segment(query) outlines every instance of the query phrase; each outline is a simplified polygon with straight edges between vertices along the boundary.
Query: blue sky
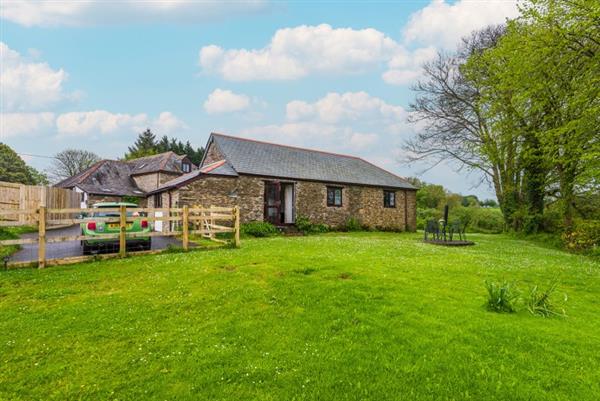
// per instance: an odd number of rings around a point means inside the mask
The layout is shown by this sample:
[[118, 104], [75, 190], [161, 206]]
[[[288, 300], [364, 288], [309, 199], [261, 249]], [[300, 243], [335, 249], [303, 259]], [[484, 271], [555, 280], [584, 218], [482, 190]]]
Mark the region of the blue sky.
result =
[[[408, 106], [413, 96], [409, 88], [420, 76], [420, 64], [434, 57], [437, 51], [452, 49], [460, 37], [479, 27], [517, 15], [514, 0], [467, 1], [331, 2], [277, 2], [137, 1], [43, 2], [6, 0], [2, 2], [0, 34], [0, 86], [1, 92], [0, 139], [21, 153], [49, 156], [69, 146], [94, 151], [105, 159], [122, 157], [139, 132], [149, 126], [157, 135], [175, 136], [201, 147], [212, 131], [361, 156], [401, 175], [416, 175], [426, 168], [422, 165], [405, 166], [397, 161], [403, 157], [402, 142], [419, 128], [406, 123]], [[485, 184], [473, 189], [479, 175], [454, 172], [450, 165], [425, 172], [420, 178], [445, 185], [453, 191], [494, 197]], [[24, 156], [28, 163], [40, 169], [47, 168], [50, 158]]]

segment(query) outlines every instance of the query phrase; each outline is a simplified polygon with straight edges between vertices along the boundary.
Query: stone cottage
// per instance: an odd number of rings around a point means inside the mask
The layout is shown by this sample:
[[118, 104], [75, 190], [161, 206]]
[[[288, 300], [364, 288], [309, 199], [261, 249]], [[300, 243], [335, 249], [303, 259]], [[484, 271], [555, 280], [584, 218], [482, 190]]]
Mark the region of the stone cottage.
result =
[[80, 173], [56, 184], [57, 187], [72, 189], [81, 195], [81, 207], [86, 208], [98, 202], [109, 201], [121, 201], [125, 198], [138, 198], [139, 206], [144, 206], [148, 192], [155, 190], [162, 185], [178, 177], [198, 169], [185, 155], [178, 155], [173, 152], [167, 152], [159, 154], [125, 161], [119, 160], [102, 160]]
[[222, 206], [239, 206], [242, 222], [257, 221], [267, 221], [279, 226], [293, 224], [298, 216], [305, 216], [312, 222], [326, 224], [330, 226], [342, 226], [351, 218], [355, 218], [363, 225], [374, 228], [415, 231], [416, 225], [416, 188], [400, 177], [357, 157], [287, 146], [213, 133], [208, 140], [205, 155], [198, 169], [163, 183], [148, 193], [147, 207], [178, 207], [183, 205]]

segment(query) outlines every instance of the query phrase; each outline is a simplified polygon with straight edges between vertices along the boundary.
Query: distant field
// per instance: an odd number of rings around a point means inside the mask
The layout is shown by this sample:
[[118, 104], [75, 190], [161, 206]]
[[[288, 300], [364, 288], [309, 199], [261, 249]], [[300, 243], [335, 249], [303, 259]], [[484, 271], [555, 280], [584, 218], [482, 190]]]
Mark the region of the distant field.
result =
[[[121, 400], [443, 400], [600, 400], [600, 262], [501, 235], [469, 235], [478, 245], [466, 248], [447, 248], [422, 244], [418, 234], [372, 233], [342, 233], [304, 237], [280, 237], [243, 241], [241, 249], [224, 249], [155, 255], [36, 270], [0, 271], [0, 400], [116, 399]], [[558, 280], [557, 302], [567, 293], [566, 317], [544, 318], [521, 311], [515, 314], [496, 314], [485, 310], [485, 279], [517, 281], [521, 288]]]

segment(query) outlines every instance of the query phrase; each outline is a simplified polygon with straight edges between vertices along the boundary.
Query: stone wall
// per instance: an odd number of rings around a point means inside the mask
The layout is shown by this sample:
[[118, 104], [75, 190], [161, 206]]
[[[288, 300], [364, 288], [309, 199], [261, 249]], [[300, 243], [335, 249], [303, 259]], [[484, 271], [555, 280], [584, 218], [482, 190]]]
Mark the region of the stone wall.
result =
[[408, 206], [406, 216], [408, 220], [408, 229], [412, 231], [416, 230], [415, 197], [415, 191], [396, 190], [396, 208], [384, 208], [384, 189], [376, 187], [330, 184], [342, 188], [342, 206], [327, 206], [327, 185], [323, 183], [307, 182], [296, 182], [296, 205], [297, 215], [307, 216], [310, 221], [335, 226], [344, 226], [350, 218], [355, 218], [363, 225], [371, 228], [395, 230], [404, 230], [406, 226], [405, 219], [405, 196], [407, 196]]
[[[402, 230], [407, 226], [409, 230], [416, 230], [416, 202], [415, 191], [396, 190], [396, 208], [385, 208], [383, 199], [384, 195], [384, 188], [362, 186], [331, 184], [342, 188], [342, 207], [327, 206], [327, 184], [317, 182], [295, 181], [295, 214], [308, 217], [310, 221], [334, 226], [342, 226], [351, 218], [355, 218], [362, 224], [371, 228]], [[173, 192], [178, 192], [179, 205], [222, 206], [229, 207], [240, 206], [241, 222], [264, 220], [264, 182], [270, 180], [266, 178], [249, 176], [229, 177], [215, 177], [200, 178]], [[405, 203], [408, 207], [405, 214]], [[409, 221], [406, 225], [405, 218]]]
[[157, 188], [159, 184], [159, 173], [150, 173], [148, 174], [136, 175], [132, 177], [138, 187], [144, 191], [147, 192], [151, 191]]
[[211, 142], [205, 152], [204, 161], [204, 162], [200, 168], [213, 163], [224, 159], [224, 158], [220, 151], [218, 150], [216, 145], [211, 140]]
[[205, 177], [194, 181], [180, 188], [178, 191], [180, 205], [199, 206], [214, 206], [227, 207], [240, 206], [240, 211], [241, 221], [245, 222], [263, 219], [264, 209], [264, 179], [247, 176], [241, 176], [239, 177]]

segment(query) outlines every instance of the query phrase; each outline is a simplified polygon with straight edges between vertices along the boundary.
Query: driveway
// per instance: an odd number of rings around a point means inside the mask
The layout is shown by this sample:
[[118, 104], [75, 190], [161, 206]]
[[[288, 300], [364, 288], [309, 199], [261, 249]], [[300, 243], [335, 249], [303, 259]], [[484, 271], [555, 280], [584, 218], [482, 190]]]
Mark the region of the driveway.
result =
[[[46, 259], [64, 258], [83, 255], [82, 248], [80, 241], [62, 241], [64, 242], [46, 243]], [[27, 244], [21, 245], [21, 249], [10, 257], [10, 262], [17, 262], [36, 261], [38, 256], [38, 243], [34, 244]], [[152, 250], [166, 249], [168, 245], [181, 246], [181, 241], [173, 237], [163, 236], [152, 237]], [[79, 225], [74, 225], [69, 227], [50, 230], [47, 231], [47, 238], [52, 237], [57, 237], [76, 236], [81, 234]], [[37, 233], [23, 234], [22, 238], [37, 238]], [[117, 248], [114, 253], [118, 252]]]

